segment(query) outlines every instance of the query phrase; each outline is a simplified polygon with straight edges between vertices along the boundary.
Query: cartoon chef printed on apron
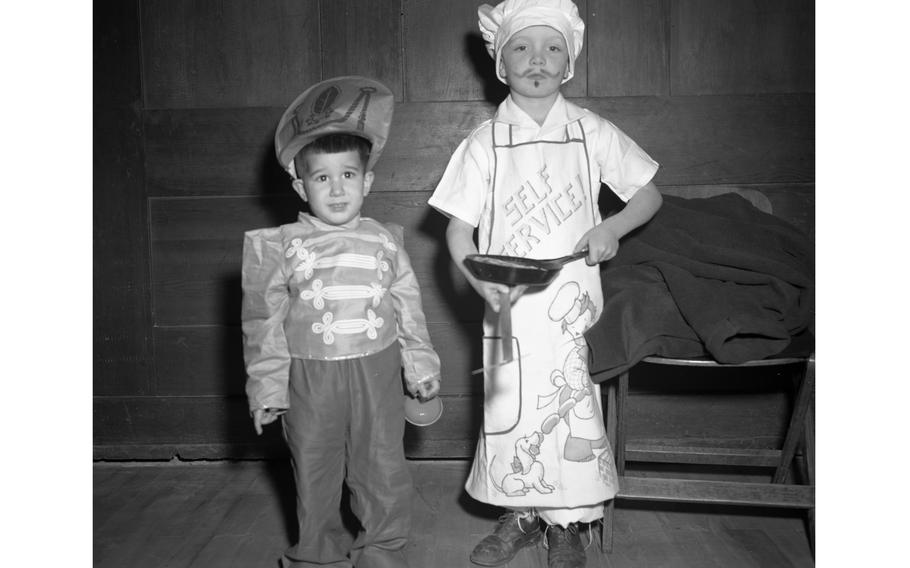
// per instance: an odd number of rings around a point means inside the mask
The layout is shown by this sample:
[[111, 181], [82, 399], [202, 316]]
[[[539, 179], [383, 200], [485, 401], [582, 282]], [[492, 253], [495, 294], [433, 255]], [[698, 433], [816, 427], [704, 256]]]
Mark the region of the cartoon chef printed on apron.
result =
[[[587, 366], [587, 347], [582, 333], [598, 318], [603, 304], [598, 269], [580, 260], [566, 264], [553, 282], [545, 287], [530, 287], [512, 306], [513, 345], [514, 361], [504, 365], [496, 315], [488, 307], [484, 322], [485, 405], [483, 430], [467, 485], [468, 493], [482, 501], [511, 508], [536, 507], [564, 508], [593, 505], [612, 498], [618, 489], [615, 467], [603, 420], [599, 387], [591, 381]], [[530, 141], [516, 140], [515, 126], [494, 120], [491, 131], [496, 162], [488, 231], [481, 231], [481, 253], [548, 259], [568, 254], [585, 233], [600, 222], [596, 193], [592, 188], [585, 137], [579, 120], [557, 127]]]

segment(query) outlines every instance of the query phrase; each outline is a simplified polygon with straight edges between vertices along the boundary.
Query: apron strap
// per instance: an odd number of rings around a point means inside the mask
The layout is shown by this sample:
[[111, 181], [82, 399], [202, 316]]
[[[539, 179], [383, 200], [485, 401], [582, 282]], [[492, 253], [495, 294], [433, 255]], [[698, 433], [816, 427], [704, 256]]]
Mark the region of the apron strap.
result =
[[508, 148], [513, 146], [512, 125], [504, 122], [493, 121], [492, 134], [492, 144], [494, 148]]
[[586, 141], [584, 132], [579, 119], [566, 125], [566, 142], [579, 142], [584, 144]]
[[572, 137], [571, 140], [582, 144], [584, 150], [588, 188], [589, 188], [591, 221], [593, 225], [597, 225], [599, 218], [597, 210], [598, 205], [599, 189], [600, 180], [595, 180], [591, 179], [591, 169], [590, 164], [591, 158], [584, 130], [580, 118], [568, 125]]

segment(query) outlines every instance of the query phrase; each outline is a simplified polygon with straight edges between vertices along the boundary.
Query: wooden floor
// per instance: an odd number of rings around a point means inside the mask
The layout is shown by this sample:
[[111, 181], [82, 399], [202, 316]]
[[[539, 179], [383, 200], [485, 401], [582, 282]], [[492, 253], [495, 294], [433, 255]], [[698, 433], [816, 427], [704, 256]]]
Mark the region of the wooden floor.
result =
[[[141, 464], [95, 463], [94, 468], [94, 566], [109, 568], [209, 567], [278, 568], [277, 558], [295, 537], [294, 490], [287, 461], [246, 461], [242, 462], [180, 462]], [[751, 509], [721, 509], [676, 505], [653, 505], [619, 501], [616, 506], [614, 551], [603, 556], [596, 544], [588, 549], [588, 567], [647, 568], [764, 567], [806, 567], [814, 565], [804, 522], [799, 512]], [[414, 502], [413, 535], [407, 551], [412, 568], [471, 567], [468, 555], [474, 544], [495, 525], [497, 512], [470, 499], [462, 488], [468, 465], [466, 461], [410, 461], [418, 495]], [[512, 568], [545, 568], [546, 552], [541, 546], [523, 550], [508, 566]]]

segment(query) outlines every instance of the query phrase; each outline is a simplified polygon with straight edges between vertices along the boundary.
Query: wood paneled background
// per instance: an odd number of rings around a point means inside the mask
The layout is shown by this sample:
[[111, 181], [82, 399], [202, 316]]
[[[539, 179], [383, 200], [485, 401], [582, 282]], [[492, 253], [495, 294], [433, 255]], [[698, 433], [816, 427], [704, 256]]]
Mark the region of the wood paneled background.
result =
[[[247, 416], [239, 323], [240, 302], [239, 269], [243, 231], [293, 221], [301, 204], [274, 158], [272, 143], [275, 124], [287, 104], [310, 84], [337, 74], [372, 75], [392, 88], [398, 102], [390, 141], [376, 169], [376, 180], [364, 213], [405, 226], [406, 244], [421, 283], [430, 332], [443, 361], [444, 420], [427, 429], [408, 428], [406, 446], [410, 457], [465, 457], [471, 454], [480, 417], [479, 328], [481, 305], [452, 267], [443, 242], [445, 220], [425, 204], [456, 145], [505, 96], [475, 25], [478, 0], [135, 0], [94, 6], [94, 454], [96, 459], [240, 458], [270, 456], [283, 451], [277, 427], [257, 439]], [[655, 181], [665, 192], [711, 192], [730, 187], [749, 187], [766, 193], [777, 214], [814, 233], [814, 3], [808, 0], [581, 0], [578, 4], [587, 25], [586, 42], [565, 95], [616, 122], [662, 165]], [[687, 397], [685, 392], [650, 393], [646, 381], [633, 391], [629, 427], [631, 439], [721, 438], [733, 445], [766, 445], [780, 439], [779, 419], [789, 405], [784, 377], [766, 396], [748, 399], [723, 386], [710, 397]]]

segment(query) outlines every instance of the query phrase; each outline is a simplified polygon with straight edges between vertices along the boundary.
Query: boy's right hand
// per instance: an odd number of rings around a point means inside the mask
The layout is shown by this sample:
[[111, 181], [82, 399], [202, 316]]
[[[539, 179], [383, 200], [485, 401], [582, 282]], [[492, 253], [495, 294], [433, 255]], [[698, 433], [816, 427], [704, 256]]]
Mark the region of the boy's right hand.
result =
[[438, 395], [441, 385], [439, 377], [434, 377], [434, 378], [418, 382], [415, 386], [407, 388], [414, 397], [423, 402], [430, 400]]
[[256, 409], [252, 411], [252, 416], [254, 424], [254, 428], [258, 436], [261, 435], [263, 431], [262, 426], [272, 423], [282, 414], [287, 411], [282, 409], [273, 409], [270, 408], [266, 409]]
[[502, 284], [472, 279], [471, 283], [477, 292], [492, 308], [494, 312], [499, 313], [501, 306], [501, 292], [509, 292], [510, 303], [514, 303], [524, 292], [528, 286], [524, 285], [509, 286]]
[[456, 217], [451, 217], [446, 230], [446, 237], [450, 253], [457, 267], [477, 293], [498, 313], [500, 309], [500, 292], [509, 291], [512, 304], [527, 290], [527, 285], [512, 286], [484, 281], [477, 279], [464, 264], [464, 259], [470, 254], [476, 254], [478, 250], [473, 240], [474, 226]]

